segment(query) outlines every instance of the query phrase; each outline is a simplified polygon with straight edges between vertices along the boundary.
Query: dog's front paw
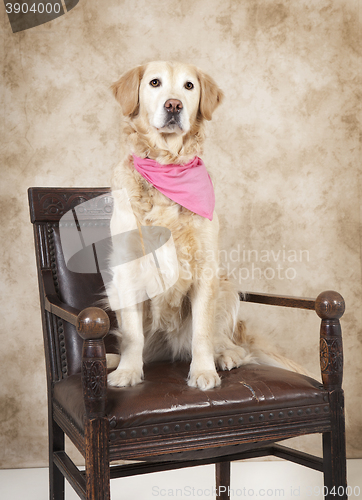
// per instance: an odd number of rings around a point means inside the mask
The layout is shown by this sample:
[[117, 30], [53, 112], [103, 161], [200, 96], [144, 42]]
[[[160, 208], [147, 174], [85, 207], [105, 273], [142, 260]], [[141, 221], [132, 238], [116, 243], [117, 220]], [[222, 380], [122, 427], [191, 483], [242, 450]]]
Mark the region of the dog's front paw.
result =
[[142, 371], [131, 369], [125, 369], [117, 369], [109, 374], [107, 379], [110, 386], [121, 387], [134, 386], [142, 382], [143, 376]]
[[215, 370], [206, 370], [204, 371], [194, 371], [190, 372], [188, 382], [188, 386], [197, 388], [201, 390], [207, 390], [216, 387], [220, 386], [221, 380], [219, 376]]
[[235, 345], [232, 349], [226, 349], [217, 356], [216, 361], [217, 366], [223, 370], [230, 370], [234, 368], [238, 367], [244, 364], [252, 362], [253, 360], [252, 356], [243, 348]]

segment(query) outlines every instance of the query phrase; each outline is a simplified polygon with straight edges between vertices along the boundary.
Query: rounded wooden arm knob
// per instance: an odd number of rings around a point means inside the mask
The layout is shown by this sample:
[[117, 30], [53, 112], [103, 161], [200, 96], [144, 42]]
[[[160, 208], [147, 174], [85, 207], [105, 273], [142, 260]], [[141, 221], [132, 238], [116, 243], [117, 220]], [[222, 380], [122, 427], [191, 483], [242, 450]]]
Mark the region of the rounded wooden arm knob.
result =
[[345, 310], [345, 303], [343, 297], [338, 293], [334, 291], [325, 291], [320, 294], [316, 299], [315, 308], [316, 312], [321, 319], [339, 319], [343, 314]]
[[77, 318], [76, 324], [76, 328], [79, 335], [85, 340], [91, 340], [100, 339], [104, 337], [108, 332], [110, 327], [110, 321], [107, 313], [103, 310], [97, 307], [90, 307], [85, 309], [80, 312]]

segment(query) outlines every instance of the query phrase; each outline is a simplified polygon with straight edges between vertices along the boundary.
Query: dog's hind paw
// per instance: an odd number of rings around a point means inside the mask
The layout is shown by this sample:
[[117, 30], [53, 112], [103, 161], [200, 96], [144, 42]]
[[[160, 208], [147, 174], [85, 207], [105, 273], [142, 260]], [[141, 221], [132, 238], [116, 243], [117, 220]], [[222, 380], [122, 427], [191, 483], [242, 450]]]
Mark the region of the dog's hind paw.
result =
[[119, 387], [134, 386], [142, 382], [143, 377], [143, 373], [138, 370], [126, 369], [117, 369], [108, 375], [107, 381], [110, 386]]
[[223, 370], [230, 370], [252, 361], [252, 358], [248, 352], [243, 348], [239, 346], [236, 346], [231, 349], [226, 349], [217, 356], [216, 361], [218, 367]]
[[197, 388], [201, 390], [207, 390], [216, 387], [220, 386], [221, 380], [219, 376], [216, 371], [210, 370], [205, 371], [199, 371], [190, 373], [188, 381], [188, 386]]

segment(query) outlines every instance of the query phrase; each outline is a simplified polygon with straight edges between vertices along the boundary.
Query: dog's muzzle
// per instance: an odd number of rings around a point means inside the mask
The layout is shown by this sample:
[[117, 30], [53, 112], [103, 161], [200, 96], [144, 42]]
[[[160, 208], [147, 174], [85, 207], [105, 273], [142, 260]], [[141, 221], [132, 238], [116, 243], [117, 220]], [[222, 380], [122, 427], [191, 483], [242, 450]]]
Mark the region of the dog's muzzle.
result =
[[166, 110], [165, 117], [165, 127], [175, 128], [176, 126], [182, 129], [181, 122], [181, 114], [183, 107], [183, 105], [181, 101], [177, 99], [170, 99], [165, 102], [164, 106], [165, 112]]

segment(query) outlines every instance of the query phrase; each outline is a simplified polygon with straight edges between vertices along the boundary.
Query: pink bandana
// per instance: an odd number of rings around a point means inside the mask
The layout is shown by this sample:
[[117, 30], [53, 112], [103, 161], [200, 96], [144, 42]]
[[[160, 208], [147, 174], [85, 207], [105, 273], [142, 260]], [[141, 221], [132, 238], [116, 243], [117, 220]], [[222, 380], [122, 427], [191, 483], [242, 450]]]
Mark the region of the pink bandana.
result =
[[212, 220], [215, 203], [215, 197], [212, 182], [204, 164], [202, 160], [198, 157], [183, 165], [172, 164], [162, 165], [151, 159], [143, 159], [133, 155], [134, 162], [134, 166], [139, 173], [158, 190], [166, 196], [194, 213]]

